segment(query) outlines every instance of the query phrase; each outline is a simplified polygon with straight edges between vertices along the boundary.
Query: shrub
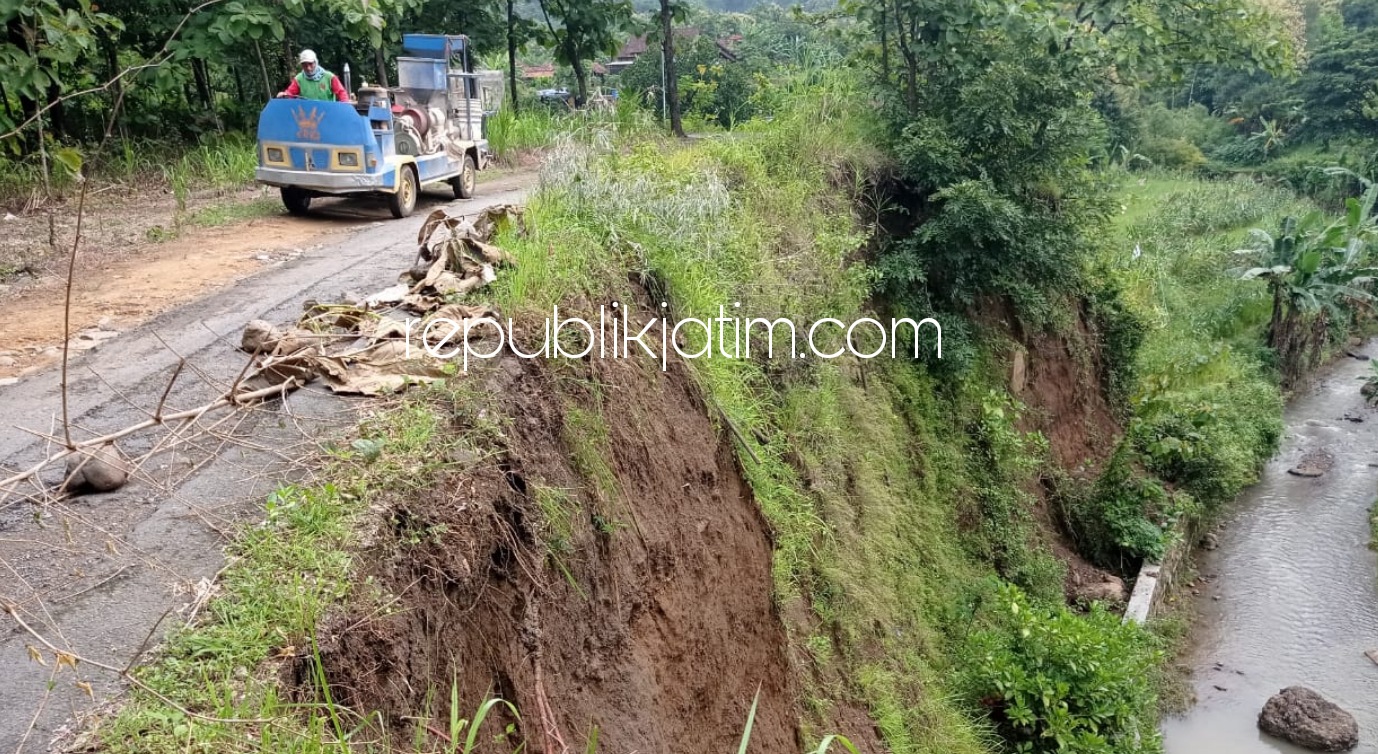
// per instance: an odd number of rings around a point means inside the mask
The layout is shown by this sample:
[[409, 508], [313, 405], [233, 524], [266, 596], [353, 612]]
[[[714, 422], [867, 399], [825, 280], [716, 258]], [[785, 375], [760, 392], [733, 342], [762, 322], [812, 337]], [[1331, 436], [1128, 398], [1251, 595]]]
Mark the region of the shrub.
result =
[[1046, 609], [1032, 606], [1019, 589], [1003, 584], [989, 627], [972, 635], [966, 683], [970, 697], [985, 708], [988, 720], [1013, 751], [1030, 754], [1053, 751], [1062, 754], [1147, 754], [1161, 751], [1153, 671], [1162, 654], [1151, 637], [1135, 624], [1121, 624], [1120, 618], [1097, 605], [1084, 617], [1060, 606]]
[[1157, 167], [1185, 171], [1195, 171], [1205, 166], [1207, 162], [1205, 155], [1198, 146], [1183, 138], [1172, 138], [1150, 137], [1143, 140], [1139, 145], [1137, 152], [1149, 160]]
[[1136, 419], [1131, 423], [1130, 436], [1137, 450], [1143, 454], [1150, 469], [1168, 482], [1180, 486], [1211, 509], [1223, 504], [1256, 479], [1259, 467], [1275, 449], [1282, 432], [1280, 393], [1274, 385], [1259, 380], [1214, 384], [1186, 391], [1154, 391], [1141, 398]]
[[1261, 141], [1242, 138], [1237, 138], [1220, 145], [1211, 151], [1210, 156], [1212, 160], [1231, 166], [1243, 166], [1256, 165], [1264, 159], [1263, 145]]
[[1062, 512], [1080, 552], [1098, 565], [1126, 573], [1131, 572], [1144, 559], [1158, 561], [1163, 557], [1170, 540], [1171, 525], [1194, 508], [1194, 501], [1186, 494], [1169, 492], [1156, 481], [1136, 473], [1131, 463], [1132, 449], [1122, 444], [1091, 489], [1081, 493], [1064, 494], [1061, 500]]

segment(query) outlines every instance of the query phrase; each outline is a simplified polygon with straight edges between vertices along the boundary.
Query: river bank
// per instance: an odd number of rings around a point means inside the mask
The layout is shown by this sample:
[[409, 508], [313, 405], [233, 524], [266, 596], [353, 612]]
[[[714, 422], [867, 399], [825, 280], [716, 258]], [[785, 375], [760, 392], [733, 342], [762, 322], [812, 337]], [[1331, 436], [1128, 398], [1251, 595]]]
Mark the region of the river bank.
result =
[[[1197, 619], [1190, 660], [1197, 703], [1183, 715], [1163, 721], [1167, 754], [1254, 754], [1302, 751], [1258, 732], [1256, 719], [1266, 699], [1288, 685], [1307, 685], [1353, 713], [1360, 726], [1360, 751], [1378, 745], [1378, 669], [1363, 653], [1378, 646], [1378, 561], [1369, 546], [1369, 515], [1378, 481], [1378, 412], [1366, 406], [1358, 388], [1371, 372], [1369, 363], [1348, 358], [1331, 366], [1308, 391], [1295, 397], [1285, 413], [1286, 430], [1279, 451], [1264, 469], [1257, 484], [1245, 491], [1225, 515], [1217, 533], [1218, 549], [1200, 552], [1196, 570], [1203, 576], [1193, 597]], [[1330, 470], [1316, 479], [1289, 474], [1303, 458], [1330, 459]], [[1375, 354], [1373, 342], [1363, 352]]]

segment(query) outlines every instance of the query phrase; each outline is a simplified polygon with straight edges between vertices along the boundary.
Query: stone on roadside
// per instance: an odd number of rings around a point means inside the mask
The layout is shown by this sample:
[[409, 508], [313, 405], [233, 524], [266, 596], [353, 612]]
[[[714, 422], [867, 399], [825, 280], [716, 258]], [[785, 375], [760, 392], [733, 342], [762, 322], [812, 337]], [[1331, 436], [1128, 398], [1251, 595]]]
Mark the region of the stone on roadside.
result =
[[1216, 534], [1212, 532], [1208, 532], [1201, 538], [1201, 547], [1206, 550], [1215, 550], [1218, 546], [1218, 538]]
[[1294, 686], [1282, 690], [1267, 701], [1258, 718], [1258, 726], [1263, 732], [1310, 750], [1325, 752], [1340, 752], [1352, 750], [1358, 743], [1359, 732], [1357, 723], [1352, 715], [1309, 688]]
[[69, 492], [77, 493], [86, 492], [108, 492], [120, 488], [128, 481], [129, 467], [113, 445], [105, 445], [98, 448], [85, 448], [68, 457], [65, 486]]
[[283, 337], [281, 330], [271, 323], [261, 319], [251, 320], [246, 326], [241, 341], [241, 349], [249, 353], [270, 353]]

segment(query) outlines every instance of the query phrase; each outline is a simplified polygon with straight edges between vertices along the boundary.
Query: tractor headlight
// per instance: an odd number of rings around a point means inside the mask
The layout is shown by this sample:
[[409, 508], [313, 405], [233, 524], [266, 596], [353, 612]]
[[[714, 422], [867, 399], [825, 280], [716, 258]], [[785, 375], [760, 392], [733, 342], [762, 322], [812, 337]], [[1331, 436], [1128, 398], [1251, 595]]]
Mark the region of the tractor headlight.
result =
[[279, 163], [284, 162], [284, 152], [282, 148], [276, 147], [268, 147], [266, 150], [266, 157], [269, 162]]
[[359, 166], [359, 157], [357, 153], [353, 152], [340, 152], [338, 155], [338, 164], [343, 167], [356, 168]]

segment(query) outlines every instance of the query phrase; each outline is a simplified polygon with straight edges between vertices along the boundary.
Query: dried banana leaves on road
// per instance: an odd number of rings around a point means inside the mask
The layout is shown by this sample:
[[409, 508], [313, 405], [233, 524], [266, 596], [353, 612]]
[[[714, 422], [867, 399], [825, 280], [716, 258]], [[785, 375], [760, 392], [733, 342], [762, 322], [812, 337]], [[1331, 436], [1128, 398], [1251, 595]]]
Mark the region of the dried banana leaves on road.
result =
[[[498, 317], [491, 308], [454, 302], [496, 280], [498, 267], [512, 263], [509, 255], [491, 242], [500, 231], [508, 227], [526, 233], [522, 207], [501, 205], [485, 209], [472, 218], [450, 216], [442, 209], [432, 213], [419, 230], [417, 262], [395, 284], [361, 300], [332, 303], [309, 301], [296, 325], [284, 329], [259, 319], [248, 323], [240, 347], [257, 357], [253, 375], [254, 385], [301, 384], [319, 378], [332, 392], [375, 396], [395, 392], [413, 384], [443, 380], [455, 371], [433, 354], [464, 346], [464, 321]], [[475, 328], [467, 337], [476, 339], [488, 328]]]

